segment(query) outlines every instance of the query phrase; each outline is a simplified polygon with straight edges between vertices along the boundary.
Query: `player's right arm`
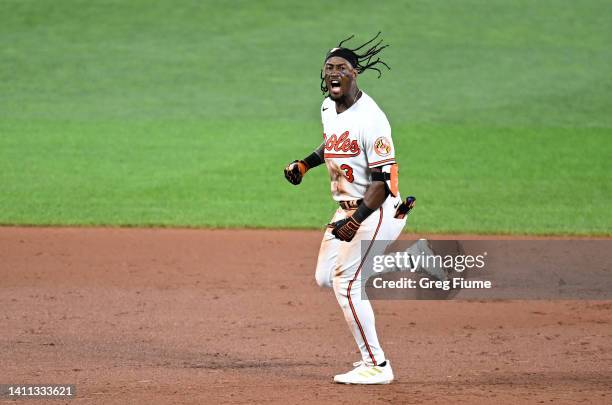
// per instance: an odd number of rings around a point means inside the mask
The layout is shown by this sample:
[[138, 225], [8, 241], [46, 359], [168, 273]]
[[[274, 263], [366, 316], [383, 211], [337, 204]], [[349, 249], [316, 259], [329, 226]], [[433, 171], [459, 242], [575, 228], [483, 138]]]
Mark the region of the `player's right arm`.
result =
[[[287, 165], [284, 171], [286, 179], [292, 184], [297, 185], [301, 183], [303, 177], [308, 170], [320, 165], [324, 162], [324, 149], [325, 141], [311, 154], [302, 160], [296, 160]], [[325, 128], [325, 122], [324, 113], [331, 108], [335, 108], [335, 104], [328, 96], [322, 101], [321, 112], [322, 127]]]
[[311, 169], [324, 163], [324, 142], [312, 153], [302, 160], [296, 160], [287, 165], [284, 170], [284, 174], [287, 180], [292, 184], [297, 185], [301, 183], [303, 177], [309, 169]]

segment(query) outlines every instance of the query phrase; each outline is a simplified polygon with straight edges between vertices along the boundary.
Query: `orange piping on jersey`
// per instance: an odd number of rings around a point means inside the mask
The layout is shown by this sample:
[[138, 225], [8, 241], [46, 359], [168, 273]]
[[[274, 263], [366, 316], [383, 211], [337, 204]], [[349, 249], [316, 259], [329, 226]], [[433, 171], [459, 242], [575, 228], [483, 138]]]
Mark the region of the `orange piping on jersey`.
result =
[[395, 158], [388, 158], [390, 159], [380, 160], [382, 161], [373, 162], [368, 165], [370, 167], [374, 167], [372, 166], [378, 165], [382, 163], [386, 163], [395, 162]]

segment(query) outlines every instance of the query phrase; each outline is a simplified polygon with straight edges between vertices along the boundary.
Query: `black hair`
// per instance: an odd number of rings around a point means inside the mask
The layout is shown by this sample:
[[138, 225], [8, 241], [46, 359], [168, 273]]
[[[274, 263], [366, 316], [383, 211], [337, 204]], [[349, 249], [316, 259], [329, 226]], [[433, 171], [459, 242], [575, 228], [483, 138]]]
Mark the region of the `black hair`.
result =
[[[362, 53], [356, 53], [363, 48], [371, 44], [380, 36], [381, 32], [379, 31], [373, 38], [356, 48], [349, 48], [343, 47], [344, 43], [354, 38], [353, 34], [339, 43], [338, 46], [332, 49], [326, 54], [325, 61], [334, 56], [338, 56], [342, 57], [351, 63], [356, 70], [360, 74], [369, 69], [377, 71], [379, 79], [382, 74], [381, 70], [375, 66], [381, 64], [390, 70], [390, 67], [378, 57], [374, 61], [373, 58], [389, 45], [381, 45], [384, 40], [381, 39]], [[321, 89], [324, 94], [328, 91], [324, 78], [323, 70], [321, 70]]]

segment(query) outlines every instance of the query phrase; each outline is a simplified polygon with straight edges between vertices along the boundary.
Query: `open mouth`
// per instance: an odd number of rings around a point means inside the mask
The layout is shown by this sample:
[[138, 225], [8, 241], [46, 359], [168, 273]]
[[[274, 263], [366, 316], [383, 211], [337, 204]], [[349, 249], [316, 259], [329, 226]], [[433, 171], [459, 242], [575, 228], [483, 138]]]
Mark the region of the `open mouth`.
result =
[[336, 79], [334, 79], [330, 81], [331, 88], [334, 89], [339, 89], [341, 87], [340, 80]]

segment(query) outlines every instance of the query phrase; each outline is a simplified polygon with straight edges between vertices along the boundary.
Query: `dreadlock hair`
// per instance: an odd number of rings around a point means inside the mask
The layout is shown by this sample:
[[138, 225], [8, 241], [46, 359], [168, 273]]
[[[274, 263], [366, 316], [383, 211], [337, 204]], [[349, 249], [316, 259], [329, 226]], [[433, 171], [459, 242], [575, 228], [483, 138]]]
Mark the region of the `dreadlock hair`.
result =
[[[380, 78], [382, 74], [381, 70], [376, 66], [380, 64], [384, 66], [390, 71], [390, 67], [378, 57], [373, 61], [374, 57], [390, 45], [381, 45], [384, 40], [380, 39], [374, 45], [371, 45], [382, 33], [379, 31], [374, 37], [360, 46], [354, 49], [343, 47], [344, 43], [354, 38], [353, 34], [339, 43], [338, 46], [332, 49], [326, 54], [325, 61], [334, 56], [340, 56], [347, 60], [357, 71], [360, 74], [369, 69], [374, 70], [378, 72], [378, 78]], [[321, 90], [323, 93], [327, 93], [328, 89], [325, 83], [323, 71], [321, 69]], [[358, 52], [369, 45], [371, 46], [364, 51]]]

